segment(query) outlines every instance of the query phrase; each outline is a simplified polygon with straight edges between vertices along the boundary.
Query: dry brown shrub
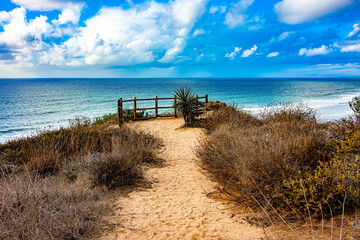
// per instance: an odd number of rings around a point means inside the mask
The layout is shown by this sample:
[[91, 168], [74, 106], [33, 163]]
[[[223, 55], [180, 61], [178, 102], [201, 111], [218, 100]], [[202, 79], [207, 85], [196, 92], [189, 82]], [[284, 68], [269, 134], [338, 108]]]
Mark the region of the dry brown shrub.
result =
[[234, 128], [239, 127], [247, 127], [263, 125], [261, 121], [249, 113], [245, 111], [240, 110], [233, 106], [228, 106], [221, 104], [220, 107], [213, 108], [212, 112], [209, 113], [209, 117], [207, 119], [202, 125], [208, 132], [214, 131], [216, 129], [221, 125], [226, 124]]
[[282, 106], [265, 110], [260, 119], [247, 113], [242, 112], [230, 107], [215, 112], [213, 117], [209, 119], [207, 129], [212, 130], [205, 141], [203, 141], [197, 151], [197, 156], [202, 160], [203, 166], [217, 178], [232, 197], [239, 202], [245, 202], [254, 204], [253, 197], [257, 199], [264, 201], [262, 193], [271, 199], [275, 187], [281, 184], [284, 179], [298, 174], [299, 170], [312, 169], [317, 166], [319, 161], [326, 161], [329, 156], [325, 147], [329, 136], [324, 126], [315, 121], [313, 112], [302, 106]]
[[262, 199], [259, 189], [270, 194], [276, 185], [281, 183], [284, 177], [297, 174], [297, 170], [317, 165], [318, 161], [327, 157], [325, 150], [326, 136], [322, 130], [317, 127], [315, 123], [310, 121], [300, 122], [287, 121], [248, 128], [235, 128], [230, 124], [224, 124], [219, 127], [203, 142], [198, 150], [197, 154], [204, 164], [206, 168], [216, 176], [223, 184], [239, 193], [235, 196], [239, 201], [252, 200], [247, 198], [255, 197]]
[[[87, 122], [76, 122], [70, 128], [44, 132], [36, 136], [9, 142], [0, 146], [0, 239], [88, 239], [91, 233], [100, 226], [100, 219], [106, 212], [107, 208], [105, 202], [110, 200], [103, 198], [112, 195], [103, 188], [97, 188], [98, 184], [110, 188], [133, 183], [141, 174], [140, 165], [144, 163], [158, 163], [157, 152], [162, 145], [162, 141], [150, 134], [134, 131], [124, 127], [120, 129], [112, 127], [107, 124], [99, 125], [92, 125]], [[87, 183], [92, 182], [92, 186]]]
[[144, 139], [144, 134], [124, 142], [120, 140], [115, 141], [112, 152], [92, 154], [88, 155], [84, 158], [84, 166], [94, 186], [105, 186], [109, 188], [112, 188], [121, 186], [131, 184], [142, 175], [140, 166], [144, 163], [156, 163], [158, 159], [156, 154], [159, 147], [158, 142], [153, 139], [148, 138]]
[[[107, 125], [91, 125], [81, 122], [72, 125], [70, 128], [63, 128], [59, 130], [45, 131], [36, 136], [26, 138], [12, 141], [0, 145], [0, 163], [8, 165], [27, 166], [28, 169], [37, 171], [40, 173], [52, 173], [57, 171], [62, 165], [65, 160], [96, 153], [109, 152], [113, 151], [113, 142], [114, 140], [120, 144], [127, 144], [127, 146], [143, 143], [139, 148], [146, 145], [158, 145], [162, 142], [153, 136], [148, 134], [135, 132], [125, 127], [120, 129], [108, 127]], [[143, 155], [145, 159], [150, 156]]]
[[108, 207], [103, 200], [102, 193], [95, 189], [91, 190], [75, 184], [70, 184], [58, 176], [43, 178], [38, 176], [36, 177], [24, 174], [11, 176], [2, 178], [0, 182], [0, 239], [81, 239], [86, 238], [87, 234], [92, 231], [102, 215], [107, 211]]

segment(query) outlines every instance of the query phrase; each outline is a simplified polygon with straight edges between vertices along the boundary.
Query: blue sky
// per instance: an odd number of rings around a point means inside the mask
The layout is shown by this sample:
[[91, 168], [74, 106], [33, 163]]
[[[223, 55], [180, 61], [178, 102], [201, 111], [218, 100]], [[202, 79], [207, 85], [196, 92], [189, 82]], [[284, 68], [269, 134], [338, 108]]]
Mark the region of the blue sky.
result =
[[0, 77], [181, 77], [360, 77], [360, 0], [242, 0], [238, 1], [184, 0], [159, 1], [121, 0], [1, 0], [0, 9]]

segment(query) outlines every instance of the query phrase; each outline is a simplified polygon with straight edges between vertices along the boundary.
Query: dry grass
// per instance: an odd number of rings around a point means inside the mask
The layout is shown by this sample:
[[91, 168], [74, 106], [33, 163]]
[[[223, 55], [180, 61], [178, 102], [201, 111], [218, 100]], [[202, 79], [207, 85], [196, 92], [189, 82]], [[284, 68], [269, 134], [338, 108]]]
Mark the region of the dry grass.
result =
[[110, 152], [113, 150], [114, 141], [120, 144], [135, 145], [140, 149], [146, 145], [159, 145], [161, 141], [148, 134], [135, 132], [123, 127], [122, 129], [112, 128], [107, 125], [93, 125], [86, 119], [80, 119], [72, 124], [69, 128], [63, 128], [53, 131], [45, 131], [35, 136], [8, 142], [4, 144], [0, 145], [0, 165], [3, 166], [15, 166], [25, 166], [31, 170], [36, 170], [42, 173], [52, 173], [57, 171], [62, 165], [65, 160], [72, 159], [77, 157], [95, 153]]
[[[230, 107], [226, 107], [213, 114], [206, 126], [211, 132], [206, 141], [202, 142], [197, 154], [204, 164], [204, 166], [218, 178], [223, 183], [228, 187], [232, 188], [236, 194], [236, 199], [241, 202], [253, 197], [258, 199], [262, 199], [259, 189], [265, 193], [269, 193], [273, 191], [274, 187], [280, 184], [284, 178], [297, 174], [297, 170], [315, 166], [319, 160], [323, 160], [327, 158], [325, 147], [327, 139], [327, 135], [320, 125], [311, 119], [304, 120], [293, 118], [289, 116], [290, 120], [285, 118], [283, 111], [284, 109], [279, 110], [282, 116], [277, 116], [273, 111], [271, 115], [264, 115], [262, 120], [256, 118], [248, 113], [242, 112]], [[289, 167], [295, 167], [292, 172]]]
[[43, 132], [36, 136], [9, 142], [0, 146], [0, 239], [78, 239], [89, 238], [91, 233], [94, 233], [95, 226], [99, 227], [101, 219], [109, 210], [107, 206], [109, 199], [104, 199], [112, 194], [107, 190], [117, 187], [134, 183], [141, 175], [140, 164], [157, 162], [157, 152], [161, 145], [162, 141], [149, 134], [134, 131], [124, 127], [120, 129], [101, 123], [92, 124], [86, 120], [73, 123], [70, 128]]
[[17, 175], [9, 176], [1, 179], [0, 184], [0, 239], [80, 239], [93, 230], [103, 214], [108, 211], [108, 207], [103, 198], [103, 193], [98, 190], [91, 190], [80, 185], [67, 183], [65, 180], [58, 176], [44, 178], [36, 177], [24, 173]]
[[[303, 223], [308, 222], [311, 229], [315, 228], [312, 223], [318, 219], [325, 219], [333, 216], [350, 214], [360, 208], [359, 195], [360, 143], [360, 134], [358, 124], [350, 119], [331, 123], [323, 124], [316, 122], [316, 112], [303, 105], [280, 105], [265, 109], [258, 117], [228, 106], [220, 108], [211, 113], [208, 121], [204, 126], [208, 131], [208, 136], [206, 140], [201, 142], [196, 152], [203, 165], [220, 184], [222, 192], [226, 194], [229, 198], [247, 207], [261, 212], [266, 215], [260, 217], [275, 222], [279, 221], [285, 224], [291, 219], [296, 219]], [[342, 236], [343, 220], [336, 226]]]
[[221, 126], [226, 124], [230, 127], [237, 128], [245, 128], [255, 126], [259, 126], [263, 124], [261, 121], [249, 113], [238, 109], [234, 106], [226, 106], [226, 104], [221, 102], [209, 102], [209, 104], [205, 107], [210, 110], [210, 117], [202, 125], [209, 133], [217, 129]]

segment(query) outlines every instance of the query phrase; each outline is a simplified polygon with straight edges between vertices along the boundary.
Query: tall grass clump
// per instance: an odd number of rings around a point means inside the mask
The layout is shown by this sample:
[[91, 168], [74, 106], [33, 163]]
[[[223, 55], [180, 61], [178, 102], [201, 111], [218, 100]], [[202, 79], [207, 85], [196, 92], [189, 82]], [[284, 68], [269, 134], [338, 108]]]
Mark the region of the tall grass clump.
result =
[[145, 163], [156, 163], [158, 159], [155, 153], [156, 148], [158, 148], [158, 143], [156, 139], [153, 139], [146, 135], [141, 135], [140, 138], [134, 138], [125, 142], [123, 141], [118, 141], [114, 142], [114, 146], [112, 152], [108, 153], [102, 153], [92, 154], [85, 156], [84, 161], [86, 171], [89, 175], [89, 177], [94, 186], [105, 186], [111, 189], [112, 188], [134, 183], [134, 181], [142, 175], [140, 166]]
[[359, 145], [358, 132], [347, 133], [345, 138], [339, 138], [335, 135], [336, 131], [329, 131], [329, 124], [321, 124], [316, 121], [316, 113], [311, 109], [303, 105], [280, 105], [265, 109], [260, 115], [256, 117], [240, 110], [227, 106], [213, 112], [204, 126], [208, 131], [208, 137], [197, 150], [197, 155], [201, 160], [205, 168], [221, 183], [223, 191], [234, 200], [247, 206], [272, 206], [285, 217], [305, 217], [309, 215], [320, 218], [342, 213], [345, 205], [345, 212], [351, 212], [360, 207], [358, 199], [359, 195]]
[[235, 106], [228, 106], [222, 102], [210, 102], [205, 106], [210, 112], [210, 116], [202, 125], [208, 132], [212, 132], [218, 128], [222, 125], [226, 125], [230, 127], [237, 128], [245, 128], [249, 127], [262, 125], [261, 121], [249, 113], [240, 109]]
[[[0, 154], [1, 152], [0, 162], [3, 165], [27, 166], [28, 169], [45, 173], [57, 171], [65, 160], [76, 157], [94, 153], [109, 152], [113, 151], [113, 141], [130, 143], [135, 145], [142, 141], [151, 144], [154, 138], [152, 136], [142, 133], [137, 133], [126, 128], [119, 129], [101, 125], [93, 125], [89, 123], [87, 119], [81, 119], [72, 123], [69, 128], [62, 128], [58, 130], [45, 131], [35, 136], [11, 141], [4, 144], [0, 145]], [[139, 145], [140, 149], [143, 145]]]
[[102, 215], [109, 210], [107, 205], [104, 200], [103, 194], [99, 191], [93, 190], [74, 184], [67, 183], [62, 177], [54, 176], [45, 178], [32, 176], [23, 173], [23, 174], [8, 176], [1, 179], [0, 184], [0, 239], [81, 239], [94, 230]]
[[100, 226], [104, 226], [101, 222], [102, 217], [110, 211], [108, 205], [112, 188], [133, 184], [141, 175], [141, 165], [145, 163], [158, 163], [157, 151], [162, 145], [162, 141], [152, 135], [132, 130], [124, 126], [120, 128], [106, 124], [99, 123], [95, 124], [85, 118], [73, 122], [69, 128], [42, 132], [38, 135], [5, 143], [0, 145], [0, 239], [88, 239]]

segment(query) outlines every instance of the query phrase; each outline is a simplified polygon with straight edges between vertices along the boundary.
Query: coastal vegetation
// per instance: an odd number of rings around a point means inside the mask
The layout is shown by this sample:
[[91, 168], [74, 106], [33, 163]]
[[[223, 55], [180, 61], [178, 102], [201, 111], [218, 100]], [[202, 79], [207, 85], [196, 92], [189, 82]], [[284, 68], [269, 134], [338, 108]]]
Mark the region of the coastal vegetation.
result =
[[[355, 98], [348, 104], [355, 112], [355, 118], [350, 117], [339, 121], [324, 123], [316, 122], [316, 112], [304, 105], [275, 105], [267, 108], [260, 114], [256, 116], [233, 106], [226, 106], [212, 103], [212, 110], [207, 122], [203, 124], [208, 136], [205, 141], [201, 141], [196, 153], [203, 166], [221, 185], [219, 190], [231, 200], [257, 211], [264, 213], [271, 222], [296, 220], [310, 223], [313, 230], [312, 221], [318, 219], [323, 221], [339, 215], [343, 216], [357, 212], [360, 207], [360, 133], [358, 112], [359, 98]], [[343, 221], [340, 221], [339, 229], [343, 229]], [[327, 226], [327, 232], [334, 228]], [[353, 226], [359, 228], [359, 222]], [[355, 237], [359, 237], [357, 232]]]
[[148, 163], [159, 163], [157, 152], [162, 146], [161, 140], [149, 134], [128, 129], [124, 126], [120, 129], [110, 125], [114, 117], [109, 114], [92, 122], [87, 118], [81, 118], [71, 123], [69, 128], [41, 132], [36, 136], [10, 141], [0, 146], [0, 239], [79, 239], [88, 238], [90, 234], [95, 234], [99, 228], [109, 226], [101, 220], [104, 215], [109, 214], [113, 211], [110, 207], [113, 192], [120, 187], [133, 184], [142, 174], [141, 165]]
[[[309, 224], [312, 232], [316, 227], [326, 232], [340, 232], [338, 236], [343, 236], [344, 218], [348, 220], [357, 215], [360, 207], [360, 98], [356, 96], [349, 104], [355, 115], [338, 121], [324, 123], [318, 122], [316, 112], [303, 104], [294, 105], [288, 104], [273, 105], [266, 108], [259, 114], [255, 115], [236, 107], [220, 102], [210, 102], [205, 105], [207, 118], [201, 122], [197, 119], [202, 112], [203, 105], [198, 102], [193, 91], [188, 88], [181, 88], [176, 91], [178, 102], [177, 108], [184, 118], [186, 127], [202, 127], [206, 133], [206, 137], [201, 139], [195, 153], [201, 162], [201, 166], [218, 182], [220, 195], [240, 205], [250, 209], [261, 226], [274, 226], [281, 221], [297, 234], [289, 224], [296, 223]], [[110, 215], [114, 210], [111, 205], [114, 193], [122, 192], [125, 186], [134, 185], [141, 177], [144, 164], [160, 164], [158, 153], [163, 146], [162, 140], [150, 134], [133, 130], [125, 126], [117, 127], [117, 114], [107, 114], [92, 121], [88, 118], [79, 118], [71, 122], [69, 127], [40, 132], [36, 135], [8, 142], [0, 145], [0, 239], [83, 239], [96, 236], [103, 230], [112, 226], [104, 221], [104, 216]], [[359, 238], [360, 223], [356, 218], [353, 222], [351, 236], [355, 239]], [[316, 234], [310, 234], [314, 240]]]
[[203, 104], [196, 99], [194, 91], [190, 90], [192, 89], [188, 87], [179, 87], [175, 92], [177, 103], [176, 107], [182, 116], [183, 116], [185, 124], [184, 123], [185, 127], [190, 127], [199, 126], [199, 121], [195, 118], [202, 114], [201, 108]]

